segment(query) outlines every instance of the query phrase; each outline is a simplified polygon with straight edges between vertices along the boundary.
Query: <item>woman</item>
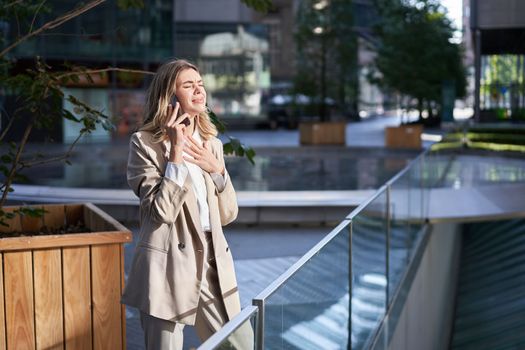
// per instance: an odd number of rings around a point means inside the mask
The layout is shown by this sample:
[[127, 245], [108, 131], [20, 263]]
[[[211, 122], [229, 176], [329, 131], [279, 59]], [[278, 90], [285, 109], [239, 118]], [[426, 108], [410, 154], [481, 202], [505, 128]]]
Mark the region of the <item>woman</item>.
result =
[[[160, 66], [147, 93], [144, 126], [131, 136], [127, 173], [128, 183], [140, 200], [140, 232], [132, 265], [122, 299], [123, 303], [139, 309], [147, 349], [182, 349], [184, 325], [194, 325], [202, 341], [208, 338], [241, 310], [232, 257], [221, 227], [236, 219], [238, 209], [235, 192], [225, 167], [221, 142], [216, 137], [217, 131], [206, 112], [206, 92], [197, 67], [185, 60], [173, 60]], [[253, 348], [253, 333], [250, 326], [240, 329], [231, 339], [231, 345], [239, 350]], [[173, 106], [170, 102], [174, 96], [178, 102]]]

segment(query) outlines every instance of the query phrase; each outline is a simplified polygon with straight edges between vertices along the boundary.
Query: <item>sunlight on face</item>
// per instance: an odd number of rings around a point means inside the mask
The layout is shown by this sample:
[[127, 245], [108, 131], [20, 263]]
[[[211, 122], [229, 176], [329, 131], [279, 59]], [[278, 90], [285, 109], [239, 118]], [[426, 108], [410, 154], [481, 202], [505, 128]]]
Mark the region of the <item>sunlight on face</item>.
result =
[[196, 71], [192, 69], [186, 69], [180, 72], [176, 80], [176, 95], [183, 111], [193, 116], [203, 112], [206, 110], [206, 93], [201, 75]]

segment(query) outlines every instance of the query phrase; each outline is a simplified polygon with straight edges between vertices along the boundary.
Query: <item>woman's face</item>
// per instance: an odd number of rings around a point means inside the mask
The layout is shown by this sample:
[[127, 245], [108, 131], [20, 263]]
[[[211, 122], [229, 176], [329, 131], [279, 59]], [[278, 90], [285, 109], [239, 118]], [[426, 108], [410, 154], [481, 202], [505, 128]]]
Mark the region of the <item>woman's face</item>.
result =
[[183, 112], [189, 114], [193, 117], [206, 110], [206, 93], [201, 76], [198, 72], [189, 68], [181, 71], [176, 80], [176, 95]]

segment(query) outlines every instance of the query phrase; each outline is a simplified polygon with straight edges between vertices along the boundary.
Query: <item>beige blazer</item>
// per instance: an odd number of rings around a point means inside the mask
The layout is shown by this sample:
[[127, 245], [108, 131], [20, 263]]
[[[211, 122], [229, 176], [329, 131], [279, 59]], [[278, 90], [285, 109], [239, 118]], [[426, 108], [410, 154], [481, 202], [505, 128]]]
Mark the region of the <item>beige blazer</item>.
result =
[[[169, 151], [168, 142], [154, 143], [151, 132], [141, 131], [133, 134], [131, 138], [127, 172], [128, 183], [140, 200], [140, 231], [131, 268], [122, 298], [122, 303], [135, 307], [144, 312], [159, 318], [190, 325], [194, 325], [203, 274], [203, 265], [206, 253], [196, 197], [192, 188], [191, 177], [187, 176], [184, 186], [180, 187], [171, 179], [164, 177]], [[207, 196], [210, 214], [210, 223], [221, 292], [230, 320], [241, 310], [232, 256], [222, 230], [223, 226], [233, 221], [237, 217], [238, 209], [235, 191], [229, 178], [223, 191], [219, 193], [210, 175], [203, 171], [207, 190]], [[224, 165], [222, 142], [214, 137], [210, 142], [214, 154]]]

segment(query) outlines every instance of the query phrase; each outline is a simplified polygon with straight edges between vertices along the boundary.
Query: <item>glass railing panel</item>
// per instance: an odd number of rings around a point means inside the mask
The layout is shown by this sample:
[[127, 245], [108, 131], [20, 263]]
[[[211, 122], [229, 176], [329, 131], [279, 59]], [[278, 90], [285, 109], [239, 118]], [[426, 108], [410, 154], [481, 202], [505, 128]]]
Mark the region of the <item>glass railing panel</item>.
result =
[[432, 149], [426, 153], [424, 157], [424, 162], [422, 170], [423, 183], [426, 188], [442, 188], [447, 175], [451, 173], [451, 169], [453, 158], [453, 152], [446, 150], [432, 150]]
[[432, 151], [427, 151], [422, 157], [422, 165], [421, 172], [423, 191], [423, 213], [425, 218], [428, 218], [429, 210], [429, 205], [428, 205], [430, 198], [430, 186], [428, 178], [430, 172], [429, 168], [433, 158]]
[[382, 319], [385, 315], [387, 296], [387, 267], [386, 263], [388, 218], [387, 211], [387, 191], [384, 187], [359, 213], [353, 217], [351, 226], [352, 234], [352, 314], [351, 318], [352, 344], [352, 349], [360, 349], [367, 348], [372, 340]]
[[254, 306], [249, 306], [244, 309], [221, 329], [200, 346], [197, 350], [228, 349], [257, 349], [255, 341], [254, 332], [256, 325], [258, 314], [258, 308]]
[[451, 155], [446, 151], [430, 150], [424, 155], [422, 167], [421, 171], [422, 175], [422, 183], [424, 188], [423, 197], [424, 195], [423, 207], [424, 217], [430, 217], [430, 202], [432, 189], [441, 188], [445, 178], [445, 174], [451, 165]]
[[390, 193], [390, 222], [389, 267], [389, 284], [388, 288], [389, 302], [392, 300], [398, 288], [412, 254], [412, 250], [414, 238], [411, 233], [410, 226], [411, 203], [409, 169], [404, 174], [391, 184], [389, 189]]
[[409, 224], [411, 236], [414, 238], [424, 225], [425, 218], [424, 207], [424, 180], [423, 175], [424, 161], [423, 157], [419, 157], [408, 170], [407, 175], [408, 179], [409, 207]]
[[[305, 261], [300, 260], [301, 267], [294, 272], [295, 264], [286, 274], [290, 274], [276, 290], [264, 299], [264, 349], [318, 349], [347, 348], [349, 329], [349, 276], [350, 226], [348, 220], [341, 224], [320, 243], [321, 247], [315, 254], [304, 256]], [[311, 250], [316, 251], [317, 246]]]

